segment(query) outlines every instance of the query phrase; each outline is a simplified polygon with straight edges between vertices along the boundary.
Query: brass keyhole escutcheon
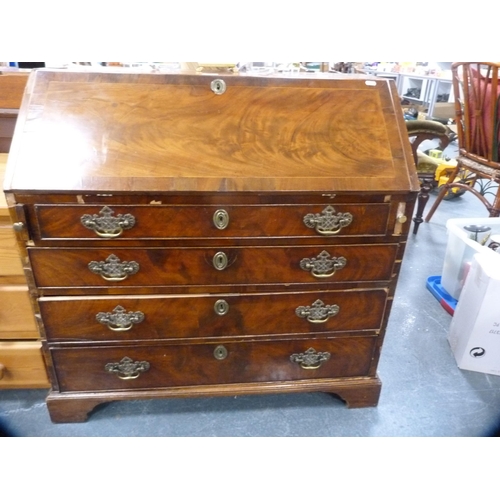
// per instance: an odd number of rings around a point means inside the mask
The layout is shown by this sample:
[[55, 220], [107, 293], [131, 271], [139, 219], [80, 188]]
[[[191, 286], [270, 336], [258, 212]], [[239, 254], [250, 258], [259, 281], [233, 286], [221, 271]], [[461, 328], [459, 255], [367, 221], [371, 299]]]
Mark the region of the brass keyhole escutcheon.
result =
[[213, 260], [213, 265], [216, 270], [223, 270], [227, 267], [228, 263], [228, 259], [227, 255], [223, 252], [218, 252], [214, 255]]
[[225, 300], [221, 299], [216, 301], [214, 305], [214, 309], [217, 315], [221, 316], [226, 315], [229, 310], [229, 305]]
[[229, 223], [229, 215], [227, 211], [223, 209], [219, 209], [214, 212], [213, 218], [213, 222], [216, 228], [221, 230], [226, 229]]
[[220, 345], [214, 349], [214, 355], [215, 359], [220, 360], [222, 360], [226, 358], [228, 354], [228, 352], [226, 348], [224, 346]]
[[220, 95], [223, 94], [226, 90], [226, 83], [221, 79], [216, 79], [211, 82], [210, 88], [216, 95]]

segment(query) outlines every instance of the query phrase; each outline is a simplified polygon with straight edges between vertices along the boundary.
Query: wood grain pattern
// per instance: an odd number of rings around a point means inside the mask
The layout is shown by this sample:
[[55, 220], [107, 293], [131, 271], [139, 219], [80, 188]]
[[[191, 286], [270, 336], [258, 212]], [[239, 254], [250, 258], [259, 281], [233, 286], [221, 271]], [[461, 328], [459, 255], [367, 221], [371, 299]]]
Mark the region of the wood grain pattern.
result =
[[[53, 386], [47, 402], [53, 421], [83, 421], [98, 403], [121, 399], [256, 394], [320, 390], [337, 394], [351, 407], [376, 406], [381, 386], [376, 371], [409, 227], [397, 217], [410, 219], [419, 186], [394, 82], [347, 75], [251, 77], [247, 75], [224, 75], [227, 91], [217, 96], [210, 87], [215, 75], [88, 72], [39, 70], [30, 79], [11, 150], [5, 184], [12, 217], [24, 227], [16, 235], [28, 260], [25, 268], [42, 334], [44, 358]], [[105, 205], [118, 214], [133, 214], [136, 223], [113, 240], [98, 237], [80, 223], [82, 215], [97, 215]], [[320, 214], [327, 206], [353, 215], [353, 222], [335, 235], [324, 236], [304, 224], [306, 214]], [[109, 281], [89, 270], [89, 262], [103, 262], [114, 254], [122, 262], [136, 261], [139, 269], [122, 281]], [[96, 321], [99, 313], [111, 312], [118, 306], [146, 316], [129, 331], [117, 333]], [[149, 363], [150, 368], [135, 379], [123, 380], [105, 370], [105, 364], [119, 362], [125, 357]], [[311, 307], [318, 300], [340, 310], [324, 323], [311, 323], [297, 315], [297, 307]], [[332, 276], [315, 277], [303, 262], [326, 257], [347, 260]], [[305, 353], [310, 347], [331, 357], [315, 369], [306, 369], [290, 359], [291, 354]], [[215, 228], [212, 217], [216, 208], [228, 211], [230, 224], [224, 229]], [[229, 309], [224, 315], [215, 314], [215, 301], [224, 299]], [[217, 270], [213, 258], [223, 251], [228, 265]], [[218, 360], [214, 352], [219, 344], [228, 352]]]
[[24, 276], [22, 264], [15, 235], [11, 224], [4, 226], [0, 220], [0, 276]]
[[41, 351], [41, 342], [12, 342], [0, 341], [0, 364], [3, 365], [3, 375], [0, 379], [0, 389], [41, 388], [46, 388], [50, 387], [47, 377], [44, 363]]
[[0, 286], [0, 339], [13, 339], [26, 338], [37, 339], [39, 337], [34, 318], [27, 286]]
[[[160, 205], [148, 206], [121, 206], [109, 205], [114, 217], [131, 214], [136, 220], [133, 227], [124, 231], [116, 240], [136, 239], [233, 238], [269, 237], [278, 238], [300, 236], [319, 236], [316, 230], [305, 225], [303, 221], [307, 214], [321, 214], [328, 207], [332, 207], [336, 214], [351, 213], [354, 222], [340, 230], [336, 237], [358, 235], [368, 236], [386, 234], [388, 217], [390, 206], [386, 204], [342, 204], [332, 202], [319, 205], [237, 205], [187, 205], [169, 206]], [[107, 240], [97, 236], [94, 231], [83, 226], [80, 220], [83, 215], [99, 216], [105, 205], [68, 206], [64, 205], [36, 205], [35, 210], [39, 226], [38, 233], [41, 239], [88, 239]], [[219, 209], [225, 209], [229, 217], [229, 223], [226, 229], [219, 229], [214, 225], [213, 218], [214, 212]]]
[[0, 73], [0, 108], [9, 109], [20, 109], [22, 99], [28, 79], [30, 73], [20, 72], [14, 72]]
[[391, 81], [374, 80], [368, 86], [364, 79], [347, 79], [343, 76], [296, 78], [228, 76], [227, 91], [222, 95], [215, 95], [209, 87], [214, 77], [206, 75], [121, 75], [115, 78], [107, 74], [59, 72], [40, 70], [31, 75], [29, 102], [21, 111], [19, 120], [27, 125], [12, 150], [12, 167], [7, 189], [25, 190], [129, 192], [152, 191], [301, 191], [306, 178], [310, 190], [404, 191], [417, 189], [408, 173], [407, 156], [403, 151], [410, 148], [397, 134], [390, 133], [398, 130], [392, 94], [396, 91]]
[[[397, 245], [354, 245], [350, 246], [334, 245], [319, 246], [275, 247], [241, 247], [189, 248], [125, 248], [63, 249], [29, 248], [29, 254], [35, 280], [38, 287], [42, 288], [94, 287], [113, 288], [128, 287], [206, 285], [293, 283], [316, 283], [389, 280], [391, 276], [394, 257], [397, 251]], [[122, 262], [136, 262], [139, 266], [138, 273], [127, 276], [123, 281], [111, 282], [89, 270], [89, 262], [104, 262], [113, 254]], [[301, 260], [305, 258], [316, 258], [322, 251], [327, 251], [331, 257], [344, 257], [348, 263], [330, 278], [320, 279], [300, 267]], [[214, 268], [213, 259], [217, 252], [224, 252], [228, 259], [228, 267], [222, 271]], [[80, 294], [87, 292], [82, 288]]]
[[[326, 291], [262, 294], [225, 294], [205, 296], [148, 296], [74, 299], [61, 299], [40, 298], [39, 305], [47, 338], [50, 342], [77, 341], [111, 341], [118, 342], [138, 340], [213, 337], [238, 337], [242, 338], [303, 333], [334, 332], [350, 332], [360, 330], [377, 330], [381, 326], [387, 294], [385, 290], [354, 290], [331, 292]], [[143, 321], [133, 325], [129, 331], [115, 332], [97, 321], [96, 316], [100, 313], [110, 313], [119, 305], [127, 312], [141, 311], [145, 316]], [[318, 299], [326, 305], [338, 305], [340, 312], [323, 323], [315, 324], [297, 316], [296, 309], [301, 306], [310, 306]], [[215, 313], [214, 307], [217, 300], [224, 300], [228, 306], [228, 312], [221, 316]]]
[[[229, 354], [226, 359], [217, 360], [213, 353], [218, 344], [174, 345], [162, 347], [113, 347], [66, 349], [51, 348], [50, 352], [57, 372], [61, 391], [79, 391], [129, 389], [251, 382], [262, 382], [362, 376], [368, 373], [376, 341], [375, 337], [352, 337], [327, 340], [312, 339], [281, 342], [224, 342]], [[151, 369], [132, 380], [123, 380], [105, 370], [106, 363], [119, 362], [126, 356], [136, 361], [148, 361]], [[329, 352], [332, 357], [317, 369], [304, 369], [289, 359], [292, 354], [304, 352], [311, 347], [318, 352]]]

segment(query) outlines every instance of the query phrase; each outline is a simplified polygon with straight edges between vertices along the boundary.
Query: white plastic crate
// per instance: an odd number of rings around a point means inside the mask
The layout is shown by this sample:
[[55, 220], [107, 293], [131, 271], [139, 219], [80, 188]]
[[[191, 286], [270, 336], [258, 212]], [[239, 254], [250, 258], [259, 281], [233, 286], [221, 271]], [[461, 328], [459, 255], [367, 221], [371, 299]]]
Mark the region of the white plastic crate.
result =
[[470, 233], [464, 229], [465, 226], [474, 225], [483, 225], [491, 227], [491, 231], [478, 234], [478, 240], [480, 241], [489, 234], [500, 234], [500, 218], [463, 218], [461, 219], [449, 219], [446, 225], [448, 232], [448, 239], [444, 261], [441, 280], [441, 285], [454, 299], [459, 300], [460, 295], [466, 278], [471, 266], [473, 258], [476, 253], [492, 253], [498, 257], [498, 264], [500, 267], [500, 252], [494, 252], [485, 245], [475, 241], [470, 237]]

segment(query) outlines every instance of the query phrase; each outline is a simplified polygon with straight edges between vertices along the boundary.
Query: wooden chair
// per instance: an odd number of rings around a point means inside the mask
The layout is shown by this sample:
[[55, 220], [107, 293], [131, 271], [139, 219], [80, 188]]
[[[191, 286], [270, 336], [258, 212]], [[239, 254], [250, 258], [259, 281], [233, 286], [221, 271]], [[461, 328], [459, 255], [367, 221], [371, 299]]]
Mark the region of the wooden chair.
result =
[[[500, 92], [498, 82], [498, 75], [500, 63], [490, 63], [468, 62], [468, 63], [452, 63], [452, 77], [455, 100], [455, 105], [459, 150], [456, 169], [452, 172], [447, 182], [439, 193], [425, 220], [429, 221], [450, 188], [459, 187], [471, 192], [485, 205], [491, 217], [500, 217], [500, 190], [496, 187], [493, 201], [488, 200], [485, 196], [487, 189], [482, 183], [485, 179], [488, 185], [500, 183], [499, 143], [500, 135]], [[476, 181], [466, 184], [456, 181], [458, 173], [464, 170]]]
[[453, 134], [449, 128], [438, 122], [430, 120], [407, 120], [406, 124], [408, 136], [410, 140], [414, 161], [417, 169], [417, 173], [421, 187], [418, 197], [416, 213], [413, 219], [414, 225], [413, 230], [413, 234], [417, 234], [419, 226], [423, 221], [423, 214], [427, 202], [429, 198], [429, 192], [434, 188], [436, 164], [427, 164], [419, 159], [418, 152], [418, 148], [423, 141], [437, 139], [439, 142], [439, 146], [443, 151], [453, 139]]

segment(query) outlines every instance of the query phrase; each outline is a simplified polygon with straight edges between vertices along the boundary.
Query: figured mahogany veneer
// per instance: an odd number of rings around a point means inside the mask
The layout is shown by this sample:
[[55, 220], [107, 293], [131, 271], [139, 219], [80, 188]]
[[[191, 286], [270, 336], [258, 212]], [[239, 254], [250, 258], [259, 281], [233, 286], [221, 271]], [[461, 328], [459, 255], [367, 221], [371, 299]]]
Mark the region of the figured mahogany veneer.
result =
[[[109, 288], [109, 282], [101, 275], [89, 271], [89, 263], [94, 262], [105, 263], [113, 255], [121, 262], [135, 262], [139, 265], [136, 273], [125, 276], [123, 280], [112, 283], [115, 289], [126, 286], [157, 287], [189, 285], [193, 287], [257, 283], [268, 284], [289, 282], [298, 284], [344, 281], [377, 281], [390, 279], [394, 260], [397, 253], [397, 245], [380, 245], [272, 247], [228, 247], [224, 246], [207, 248], [112, 248], [75, 249], [29, 248], [28, 252], [32, 263], [35, 282], [40, 289], [51, 288], [75, 288], [88, 287]], [[344, 257], [347, 264], [330, 277], [321, 279], [313, 276], [310, 271], [302, 269], [300, 264], [303, 259], [317, 259], [322, 252], [327, 252], [331, 257]], [[227, 256], [227, 266], [221, 270], [214, 267], [213, 258], [221, 251]], [[364, 266], [368, 255], [374, 265]]]
[[[54, 348], [51, 353], [58, 376], [59, 388], [62, 392], [71, 391], [92, 391], [96, 387], [106, 390], [121, 390], [220, 384], [226, 385], [249, 382], [269, 382], [313, 379], [318, 376], [318, 370], [301, 368], [299, 364], [290, 362], [290, 356], [313, 348], [317, 352], [328, 352], [331, 359], [322, 366], [320, 372], [323, 378], [369, 376], [376, 345], [376, 337], [351, 337], [326, 340], [308, 339], [264, 342], [256, 341], [244, 343], [228, 341], [221, 344], [227, 351], [227, 357], [219, 360], [213, 355], [219, 344], [211, 343], [143, 347], [138, 345], [132, 350], [126, 347], [72, 348]], [[123, 379], [102, 369], [109, 363], [119, 362], [124, 358], [131, 356], [132, 351], [136, 362], [147, 360], [150, 366], [140, 377], [129, 379]]]
[[382, 386], [376, 371], [403, 255], [413, 207], [419, 187], [394, 82], [346, 75], [253, 76], [38, 70], [31, 77], [13, 141], [5, 189], [30, 290], [52, 388], [46, 402], [53, 422], [84, 421], [95, 406], [105, 401], [163, 397], [215, 396], [325, 390], [343, 398], [349, 407], [376, 406]]
[[[135, 340], [216, 337], [252, 337], [270, 335], [311, 333], [318, 332], [350, 332], [364, 329], [376, 331], [380, 329], [388, 292], [378, 289], [331, 292], [327, 291], [262, 294], [213, 294], [205, 296], [189, 295], [153, 296], [90, 298], [41, 298], [39, 305], [47, 339], [51, 341], [112, 341], [117, 342]], [[323, 323], [313, 323], [295, 313], [297, 308], [311, 305], [319, 299], [326, 305], [337, 305], [340, 311]], [[120, 323], [111, 317], [117, 307], [125, 309], [122, 314], [129, 314], [124, 319], [129, 330], [118, 330]], [[134, 322], [132, 313], [142, 313], [145, 317], [139, 322]], [[112, 319], [100, 322], [96, 317], [100, 314]], [[218, 305], [223, 300], [227, 305]]]

